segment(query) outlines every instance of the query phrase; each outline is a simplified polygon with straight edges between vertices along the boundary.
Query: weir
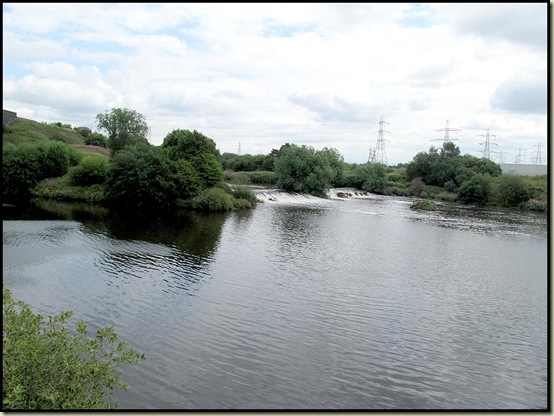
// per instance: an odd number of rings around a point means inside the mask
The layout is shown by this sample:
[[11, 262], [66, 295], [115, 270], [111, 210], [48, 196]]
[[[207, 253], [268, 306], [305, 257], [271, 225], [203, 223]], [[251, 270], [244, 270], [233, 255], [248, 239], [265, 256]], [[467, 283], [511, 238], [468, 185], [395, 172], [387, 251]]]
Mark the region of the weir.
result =
[[304, 193], [293, 192], [289, 192], [279, 189], [257, 188], [252, 186], [252, 189], [260, 201], [270, 203], [320, 203], [327, 200], [343, 200], [353, 198], [359, 199], [363, 198], [365, 199], [373, 197], [374, 194], [353, 188], [333, 188], [328, 191], [328, 198], [323, 198]]

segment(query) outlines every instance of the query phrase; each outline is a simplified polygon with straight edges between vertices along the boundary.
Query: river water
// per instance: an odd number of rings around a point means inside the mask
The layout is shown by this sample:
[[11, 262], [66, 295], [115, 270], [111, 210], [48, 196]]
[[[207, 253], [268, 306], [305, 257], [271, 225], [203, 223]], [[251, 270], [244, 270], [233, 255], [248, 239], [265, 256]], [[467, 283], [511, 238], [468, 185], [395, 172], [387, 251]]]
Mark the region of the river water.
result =
[[112, 324], [119, 336], [148, 357], [142, 364], [120, 368], [131, 390], [114, 394], [122, 409], [332, 409], [336, 410], [481, 409], [546, 409], [548, 405], [548, 320], [547, 215], [538, 213], [442, 204], [433, 212], [411, 210], [409, 198], [369, 196], [326, 200], [281, 194], [260, 196], [265, 201], [252, 210], [210, 215], [190, 213], [168, 219], [144, 219], [116, 216], [98, 208], [49, 203], [25, 211], [3, 208], [3, 280], [16, 299], [28, 302], [36, 313], [53, 314], [69, 309], [93, 329]]

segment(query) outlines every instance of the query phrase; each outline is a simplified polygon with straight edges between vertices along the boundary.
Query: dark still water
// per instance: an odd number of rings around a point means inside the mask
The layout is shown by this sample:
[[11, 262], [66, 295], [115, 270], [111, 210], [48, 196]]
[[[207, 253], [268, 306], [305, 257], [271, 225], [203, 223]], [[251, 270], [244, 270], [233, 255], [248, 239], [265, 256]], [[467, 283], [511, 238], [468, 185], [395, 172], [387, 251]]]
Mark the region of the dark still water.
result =
[[5, 286], [19, 299], [31, 304], [35, 312], [52, 315], [69, 308], [92, 329], [112, 324], [123, 339], [147, 356], [147, 361], [121, 370], [132, 389], [114, 395], [121, 409], [546, 409], [548, 405], [548, 324], [547, 215], [442, 204], [435, 212], [413, 212], [410, 199], [383, 197], [320, 200], [293, 197], [259, 204], [254, 210], [216, 215], [187, 214], [173, 219], [149, 221], [115, 217], [100, 210], [56, 204], [21, 213], [4, 208], [3, 235], [3, 273]]

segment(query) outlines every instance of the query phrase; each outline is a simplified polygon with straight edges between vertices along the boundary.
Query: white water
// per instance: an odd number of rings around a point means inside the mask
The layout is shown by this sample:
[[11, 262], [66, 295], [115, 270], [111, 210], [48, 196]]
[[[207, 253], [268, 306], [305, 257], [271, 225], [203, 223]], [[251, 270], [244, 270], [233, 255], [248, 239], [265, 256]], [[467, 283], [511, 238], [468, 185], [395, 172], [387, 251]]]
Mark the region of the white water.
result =
[[321, 198], [308, 194], [293, 192], [288, 192], [280, 189], [260, 188], [252, 188], [260, 202], [291, 204], [320, 203], [326, 200], [330, 199], [334, 200], [339, 199], [349, 199], [354, 198], [359, 199], [361, 198], [366, 199], [374, 197], [376, 196], [368, 192], [361, 191], [354, 188], [331, 188], [327, 194], [328, 198]]

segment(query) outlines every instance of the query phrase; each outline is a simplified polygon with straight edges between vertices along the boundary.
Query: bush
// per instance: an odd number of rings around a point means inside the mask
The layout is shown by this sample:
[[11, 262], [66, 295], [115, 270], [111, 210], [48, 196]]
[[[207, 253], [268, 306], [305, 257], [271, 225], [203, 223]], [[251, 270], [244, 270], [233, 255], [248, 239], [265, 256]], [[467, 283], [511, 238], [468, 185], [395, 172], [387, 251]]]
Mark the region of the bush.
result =
[[84, 141], [86, 145], [101, 146], [99, 147], [107, 148], [108, 143], [108, 139], [106, 137], [99, 133], [90, 133], [90, 135], [86, 136], [85, 141]]
[[175, 177], [176, 173], [172, 161], [168, 158], [165, 150], [149, 145], [138, 145], [118, 151], [114, 156], [108, 170], [106, 182], [106, 200], [114, 209], [128, 209], [150, 211], [167, 209], [172, 206], [177, 196]]
[[108, 168], [108, 160], [106, 157], [98, 156], [85, 156], [79, 165], [72, 168], [69, 174], [71, 180], [71, 184], [77, 186], [88, 186], [96, 184], [102, 184], [106, 179]]
[[523, 203], [527, 202], [531, 197], [531, 192], [528, 185], [525, 182], [522, 177], [515, 175], [507, 175], [505, 174], [498, 178], [494, 191], [494, 195], [495, 199], [499, 205], [507, 207], [516, 207]]
[[66, 143], [51, 141], [40, 142], [37, 146], [38, 158], [39, 165], [40, 163], [41, 179], [46, 178], [59, 177], [66, 174], [70, 165], [70, 148]]
[[215, 188], [210, 188], [203, 191], [193, 199], [192, 204], [193, 208], [206, 211], [223, 211], [232, 210], [234, 207], [233, 197], [223, 189], [214, 187]]
[[547, 212], [548, 208], [548, 205], [546, 201], [542, 201], [534, 199], [532, 199], [520, 205], [521, 209], [526, 209], [534, 211]]
[[29, 198], [32, 189], [38, 182], [41, 178], [41, 171], [38, 157], [38, 153], [35, 146], [29, 145], [16, 146], [11, 143], [3, 147], [3, 165], [2, 169], [3, 185], [3, 195], [4, 201], [13, 202], [19, 202]]
[[409, 189], [411, 195], [420, 196], [421, 194], [424, 190], [425, 185], [421, 177], [416, 177], [411, 180], [411, 181]]
[[251, 189], [247, 187], [239, 186], [232, 191], [232, 195], [236, 198], [239, 199], [243, 199], [250, 202], [251, 203], [255, 203], [257, 200], [256, 194]]
[[431, 201], [427, 200], [416, 200], [418, 201], [413, 201], [411, 206], [410, 207], [411, 209], [415, 209], [426, 210], [431, 211], [436, 209], [436, 205]]
[[65, 311], [56, 317], [45, 317], [33, 313], [29, 305], [13, 299], [10, 291], [4, 288], [3, 293], [3, 410], [72, 409], [113, 409], [118, 407], [118, 403], [111, 403], [111, 395], [114, 388], [127, 390], [130, 386], [122, 382], [117, 366], [124, 363], [134, 364], [145, 359], [144, 355], [131, 348], [123, 341], [117, 342], [118, 336], [111, 327], [99, 329], [93, 339], [87, 339], [87, 328], [83, 321], [77, 322], [75, 334], [71, 334], [67, 327], [67, 321], [72, 315], [72, 311]]
[[457, 200], [464, 204], [475, 204], [483, 206], [486, 205], [489, 199], [491, 191], [491, 180], [489, 175], [481, 174], [475, 174], [468, 180], [461, 185], [457, 194]]

